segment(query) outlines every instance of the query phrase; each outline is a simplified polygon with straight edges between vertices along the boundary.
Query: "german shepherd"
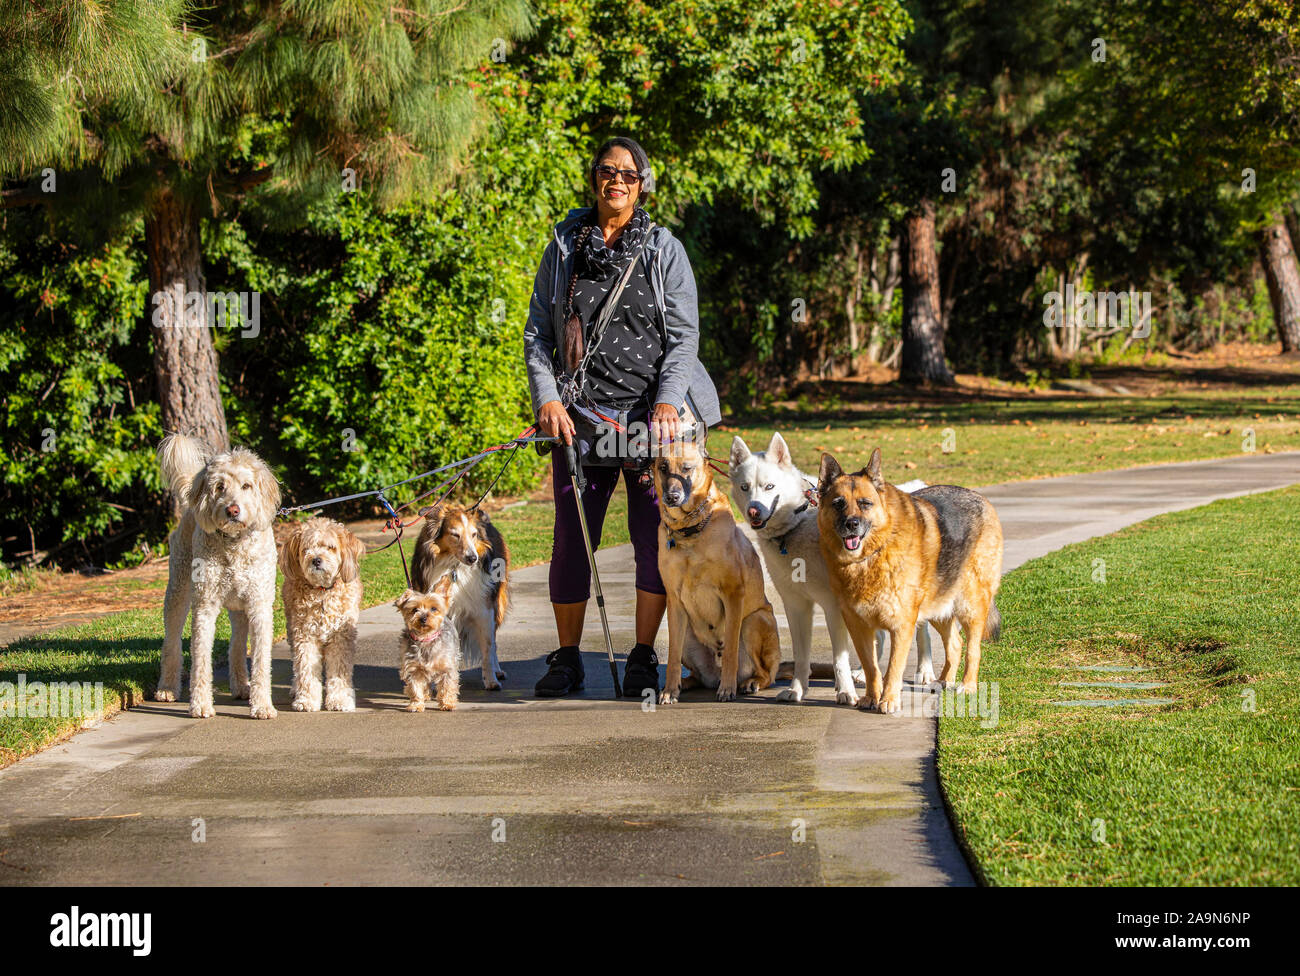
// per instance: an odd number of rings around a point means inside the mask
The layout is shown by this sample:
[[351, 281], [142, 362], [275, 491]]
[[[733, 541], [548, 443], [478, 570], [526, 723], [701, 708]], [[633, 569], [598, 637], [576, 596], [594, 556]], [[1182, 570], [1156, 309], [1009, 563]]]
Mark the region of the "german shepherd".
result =
[[[918, 619], [928, 619], [942, 636], [946, 661], [939, 679], [943, 687], [973, 692], [977, 684], [982, 639], [997, 640], [1002, 620], [994, 601], [1000, 582], [1003, 553], [1002, 529], [994, 507], [984, 496], [964, 488], [944, 485], [927, 487], [909, 495], [883, 480], [881, 452], [876, 448], [864, 469], [846, 475], [833, 455], [823, 454], [820, 471], [818, 523], [821, 549], [848, 628], [866, 676], [866, 692], [856, 706], [888, 714], [900, 712], [901, 678]], [[889, 630], [891, 651], [883, 686], [874, 645], [874, 630]], [[960, 687], [955, 679], [961, 651], [958, 623], [968, 639], [966, 665]]]
[[[652, 463], [661, 516], [658, 563], [667, 594], [669, 649], [665, 686], [659, 697], [660, 704], [677, 703], [680, 690], [698, 683], [716, 689], [718, 701], [734, 701], [738, 689], [747, 695], [771, 685], [780, 662], [778, 631], [773, 610], [765, 595], [763, 573], [757, 552], [735, 521], [727, 496], [715, 485], [705, 450], [690, 436], [695, 420], [688, 409], [682, 425], [687, 434], [661, 450]], [[682, 686], [682, 664], [691, 669], [691, 684]]]

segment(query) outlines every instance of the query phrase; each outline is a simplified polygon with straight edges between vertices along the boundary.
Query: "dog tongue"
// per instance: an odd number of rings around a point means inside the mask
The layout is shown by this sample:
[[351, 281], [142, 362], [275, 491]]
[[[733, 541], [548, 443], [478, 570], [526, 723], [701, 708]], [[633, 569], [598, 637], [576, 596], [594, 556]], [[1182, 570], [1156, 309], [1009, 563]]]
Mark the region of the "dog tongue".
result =
[[845, 548], [852, 551], [858, 549], [861, 541], [861, 537], [855, 535], [845, 537], [843, 541], [844, 541]]

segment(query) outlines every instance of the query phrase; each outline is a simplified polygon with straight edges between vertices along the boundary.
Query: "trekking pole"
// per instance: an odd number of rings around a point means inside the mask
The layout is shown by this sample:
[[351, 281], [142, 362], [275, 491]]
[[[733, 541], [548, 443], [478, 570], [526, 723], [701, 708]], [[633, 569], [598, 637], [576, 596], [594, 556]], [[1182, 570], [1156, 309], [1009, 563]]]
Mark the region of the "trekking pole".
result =
[[592, 575], [597, 603], [599, 608], [606, 644], [615, 697], [622, 698], [622, 689], [619, 681], [611, 633], [608, 622], [598, 570], [590, 537], [582, 499], [582, 490], [586, 484], [579, 465], [574, 444], [565, 444], [565, 453], [571, 477], [581, 530]]

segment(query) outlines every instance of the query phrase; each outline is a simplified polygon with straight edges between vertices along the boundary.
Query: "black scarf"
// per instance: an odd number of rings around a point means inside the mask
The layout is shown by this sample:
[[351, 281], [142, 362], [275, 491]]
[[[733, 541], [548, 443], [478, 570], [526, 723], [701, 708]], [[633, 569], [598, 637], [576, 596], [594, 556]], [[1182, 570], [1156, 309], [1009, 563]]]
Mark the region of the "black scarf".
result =
[[575, 259], [575, 267], [584, 279], [602, 281], [625, 268], [631, 257], [637, 253], [650, 225], [650, 219], [645, 210], [638, 206], [613, 247], [606, 246], [602, 230], [595, 222], [596, 210], [592, 208], [590, 231], [585, 228], [579, 239], [579, 245]]

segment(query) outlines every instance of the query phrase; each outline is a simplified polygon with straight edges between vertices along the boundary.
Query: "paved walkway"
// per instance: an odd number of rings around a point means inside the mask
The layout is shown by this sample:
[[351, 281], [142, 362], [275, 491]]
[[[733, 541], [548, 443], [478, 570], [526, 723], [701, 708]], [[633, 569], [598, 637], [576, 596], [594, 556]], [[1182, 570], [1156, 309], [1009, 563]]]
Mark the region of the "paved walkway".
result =
[[[513, 575], [514, 608], [500, 639], [507, 689], [488, 695], [469, 672], [459, 712], [406, 715], [396, 674], [396, 614], [386, 606], [364, 612], [357, 676], [360, 709], [354, 714], [297, 714], [287, 710], [289, 664], [282, 644], [274, 668], [279, 719], [250, 721], [246, 707], [218, 694], [217, 719], [196, 723], [181, 705], [146, 704], [0, 773], [0, 884], [397, 884], [401, 883], [752, 884], [971, 884], [944, 814], [933, 767], [936, 721], [922, 717], [889, 718], [834, 706], [829, 682], [815, 682], [809, 700], [798, 706], [775, 703], [776, 688], [726, 706], [695, 692], [674, 707], [645, 712], [638, 702], [612, 701], [594, 606], [588, 623], [587, 692], [571, 701], [536, 701], [530, 691], [554, 642], [543, 565]], [[1005, 523], [1007, 569], [1068, 543], [1110, 532], [1156, 514], [1300, 481], [1300, 453], [1150, 467], [987, 488]], [[619, 651], [631, 645], [633, 578], [629, 546], [599, 554]], [[825, 629], [818, 624], [816, 654], [829, 660]]]

